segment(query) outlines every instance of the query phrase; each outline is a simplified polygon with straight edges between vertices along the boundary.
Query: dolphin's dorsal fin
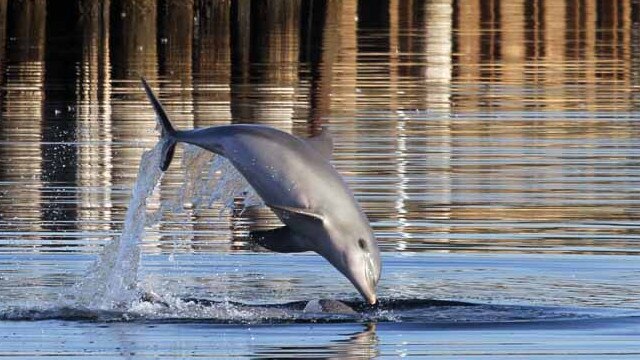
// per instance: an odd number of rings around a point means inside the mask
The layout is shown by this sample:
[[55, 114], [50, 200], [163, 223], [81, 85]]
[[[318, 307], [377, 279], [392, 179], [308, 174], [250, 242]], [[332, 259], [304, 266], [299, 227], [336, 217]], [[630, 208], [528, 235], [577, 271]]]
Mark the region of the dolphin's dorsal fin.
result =
[[278, 215], [281, 219], [294, 218], [300, 221], [309, 222], [318, 222], [321, 224], [324, 220], [322, 216], [311, 211], [307, 209], [297, 208], [289, 206], [278, 205], [274, 204], [265, 204], [269, 207]]
[[333, 140], [330, 132], [327, 127], [323, 126], [321, 133], [315, 136], [306, 139], [307, 143], [319, 152], [325, 159], [329, 160], [332, 158], [333, 146]]

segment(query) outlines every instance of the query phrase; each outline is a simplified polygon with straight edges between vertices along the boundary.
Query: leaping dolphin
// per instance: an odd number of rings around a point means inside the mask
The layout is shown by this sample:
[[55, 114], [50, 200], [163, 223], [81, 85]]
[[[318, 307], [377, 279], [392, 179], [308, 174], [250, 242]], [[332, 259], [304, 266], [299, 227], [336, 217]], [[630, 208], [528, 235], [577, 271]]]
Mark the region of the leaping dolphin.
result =
[[160, 166], [163, 172], [170, 166], [176, 143], [181, 142], [192, 144], [227, 158], [285, 225], [274, 230], [257, 232], [252, 235], [261, 246], [276, 252], [295, 252], [314, 251], [326, 259], [347, 278], [370, 304], [376, 304], [376, 288], [381, 272], [379, 248], [367, 218], [342, 178], [329, 162], [332, 149], [331, 139], [325, 133], [314, 138], [302, 139], [277, 129], [262, 125], [229, 125], [181, 131], [174, 129], [163, 107], [146, 81], [142, 79], [143, 86], [156, 114], [164, 141]]

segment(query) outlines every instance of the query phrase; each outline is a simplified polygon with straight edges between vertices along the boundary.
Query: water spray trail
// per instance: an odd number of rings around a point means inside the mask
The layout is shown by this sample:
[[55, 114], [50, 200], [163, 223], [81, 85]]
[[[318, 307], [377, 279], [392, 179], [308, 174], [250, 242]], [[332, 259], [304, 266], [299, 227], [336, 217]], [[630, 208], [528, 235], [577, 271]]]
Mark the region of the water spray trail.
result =
[[234, 197], [241, 196], [245, 197], [244, 206], [260, 205], [262, 201], [246, 181], [224, 157], [214, 156], [209, 152], [192, 146], [185, 146], [183, 157], [184, 181], [175, 199], [165, 200], [154, 214], [147, 212], [147, 200], [152, 194], [162, 176], [159, 166], [162, 142], [159, 142], [153, 149], [143, 153], [137, 178], [132, 191], [132, 195], [126, 215], [121, 236], [110, 242], [103, 250], [98, 260], [93, 266], [85, 280], [75, 288], [78, 295], [75, 299], [76, 304], [86, 308], [106, 310], [117, 309], [124, 310], [140, 299], [140, 289], [137, 276], [140, 259], [140, 244], [145, 234], [145, 226], [151, 226], [158, 223], [165, 212], [177, 213], [184, 211], [184, 204], [191, 203], [195, 210], [209, 208], [216, 202], [222, 203], [221, 215], [225, 210], [232, 211]]
[[159, 142], [153, 149], [143, 153], [136, 181], [132, 191], [132, 197], [126, 215], [121, 236], [115, 239], [103, 249], [102, 254], [89, 273], [87, 277], [79, 286], [79, 293], [78, 304], [87, 308], [107, 310], [127, 306], [139, 296], [137, 289], [137, 272], [140, 259], [140, 253], [139, 244], [144, 236], [146, 217], [146, 210], [147, 200], [151, 195], [159, 182], [162, 173], [158, 166], [163, 142]]

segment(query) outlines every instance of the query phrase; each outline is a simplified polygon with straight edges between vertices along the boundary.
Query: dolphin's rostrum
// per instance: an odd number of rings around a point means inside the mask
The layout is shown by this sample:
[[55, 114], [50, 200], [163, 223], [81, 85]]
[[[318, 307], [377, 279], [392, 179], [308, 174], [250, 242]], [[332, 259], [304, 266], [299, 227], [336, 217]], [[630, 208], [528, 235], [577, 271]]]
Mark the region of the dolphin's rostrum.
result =
[[329, 162], [332, 148], [331, 138], [325, 133], [311, 139], [302, 139], [273, 128], [261, 125], [229, 125], [181, 131], [173, 128], [165, 111], [147, 83], [142, 79], [143, 85], [156, 113], [161, 128], [164, 141], [161, 164], [161, 168], [164, 172], [170, 165], [177, 142], [189, 143], [226, 157], [243, 176], [286, 226], [277, 229], [253, 233], [252, 237], [263, 247], [279, 252], [293, 252], [314, 251], [322, 256], [350, 280], [355, 287], [370, 304], [376, 303], [376, 286], [380, 277], [381, 267], [378, 245], [367, 218], [344, 181]]

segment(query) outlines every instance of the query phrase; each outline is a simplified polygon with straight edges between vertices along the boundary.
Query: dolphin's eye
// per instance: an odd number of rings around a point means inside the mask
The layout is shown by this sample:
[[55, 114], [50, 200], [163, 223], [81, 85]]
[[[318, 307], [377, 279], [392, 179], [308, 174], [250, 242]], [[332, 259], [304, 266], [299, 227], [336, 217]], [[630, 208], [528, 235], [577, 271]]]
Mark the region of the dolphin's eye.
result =
[[367, 246], [367, 245], [364, 239], [360, 238], [359, 240], [358, 238], [358, 245], [362, 250], [366, 250]]

